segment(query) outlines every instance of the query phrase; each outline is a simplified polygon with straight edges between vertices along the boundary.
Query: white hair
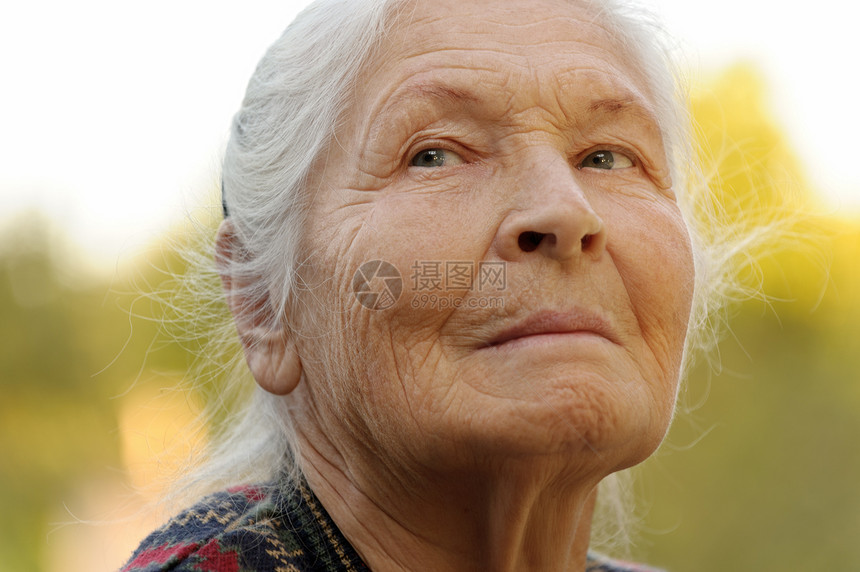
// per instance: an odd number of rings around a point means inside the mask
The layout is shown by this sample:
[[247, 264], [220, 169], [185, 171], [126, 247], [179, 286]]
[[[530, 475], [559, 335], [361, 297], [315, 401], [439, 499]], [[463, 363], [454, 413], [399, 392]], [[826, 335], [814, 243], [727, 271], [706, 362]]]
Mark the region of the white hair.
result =
[[[318, 0], [299, 15], [263, 57], [249, 83], [243, 105], [235, 117], [223, 164], [222, 195], [245, 254], [230, 262], [227, 271], [248, 286], [243, 298], [270, 301], [270, 316], [283, 316], [296, 282], [297, 251], [311, 190], [306, 184], [313, 169], [321, 168], [338, 121], [347, 107], [357, 74], [392, 24], [396, 9], [410, 0]], [[252, 380], [244, 360], [213, 264], [211, 232], [205, 255], [186, 283], [193, 288], [194, 316], [191, 327], [202, 329], [207, 341], [200, 357], [204, 368], [214, 368], [221, 379], [218, 404], [226, 404], [213, 413], [217, 431], [200, 462], [181, 482], [182, 495], [197, 494], [235, 484], [271, 480], [284, 471], [296, 479], [300, 474], [298, 443], [285, 400], [260, 389]], [[645, 75], [663, 133], [672, 179], [693, 242], [696, 283], [683, 369], [685, 373], [696, 350], [710, 347], [716, 338], [718, 320], [714, 320], [732, 282], [731, 262], [736, 251], [728, 253], [720, 232], [715, 232], [714, 211], [706, 182], [696, 164], [684, 93], [665, 34], [654, 18], [641, 8], [613, 0], [596, 2], [584, 2], [619, 41]], [[595, 543], [602, 529], [615, 545], [624, 545], [630, 505], [624, 500], [626, 486], [614, 475], [603, 481], [595, 525]], [[209, 300], [211, 311], [199, 311]]]

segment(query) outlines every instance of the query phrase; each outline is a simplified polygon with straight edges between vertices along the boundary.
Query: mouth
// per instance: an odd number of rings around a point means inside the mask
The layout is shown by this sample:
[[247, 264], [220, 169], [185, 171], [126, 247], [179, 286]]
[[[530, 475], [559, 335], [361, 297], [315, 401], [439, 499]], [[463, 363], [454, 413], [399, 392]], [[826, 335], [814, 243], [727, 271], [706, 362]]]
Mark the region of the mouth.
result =
[[618, 340], [609, 322], [597, 313], [580, 309], [569, 311], [541, 311], [530, 314], [524, 319], [501, 331], [487, 342], [485, 347], [494, 348], [502, 346], [509, 347], [534, 343], [570, 340], [576, 338], [593, 338], [599, 341], [607, 341], [618, 344]]

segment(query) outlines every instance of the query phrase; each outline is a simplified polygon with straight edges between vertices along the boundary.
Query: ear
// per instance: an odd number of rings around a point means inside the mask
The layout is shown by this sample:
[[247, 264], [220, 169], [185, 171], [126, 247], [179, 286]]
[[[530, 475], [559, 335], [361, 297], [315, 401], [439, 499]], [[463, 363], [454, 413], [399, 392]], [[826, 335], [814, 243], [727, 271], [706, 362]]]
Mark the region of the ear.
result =
[[226, 218], [219, 228], [216, 241], [216, 260], [227, 302], [234, 319], [247, 362], [256, 381], [264, 390], [277, 395], [285, 395], [295, 389], [301, 377], [302, 368], [294, 337], [284, 326], [285, 320], [272, 314], [274, 306], [266, 289], [262, 297], [258, 295], [259, 289], [251, 288], [253, 280], [234, 276], [233, 271], [235, 264], [248, 257], [231, 221]]

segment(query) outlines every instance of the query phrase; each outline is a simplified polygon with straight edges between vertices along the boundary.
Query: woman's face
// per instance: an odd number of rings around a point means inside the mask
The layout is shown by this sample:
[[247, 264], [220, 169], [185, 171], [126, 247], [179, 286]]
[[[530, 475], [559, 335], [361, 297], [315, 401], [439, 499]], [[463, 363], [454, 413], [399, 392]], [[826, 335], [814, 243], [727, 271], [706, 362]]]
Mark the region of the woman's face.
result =
[[[298, 292], [292, 321], [314, 423], [376, 457], [396, 459], [395, 466], [466, 468], [482, 460], [547, 456], [604, 474], [642, 460], [654, 450], [666, 431], [673, 409], [694, 281], [690, 243], [673, 192], [652, 98], [635, 63], [601, 25], [600, 17], [564, 0], [473, 1], [441, 0], [415, 4], [361, 75], [348, 113], [312, 186], [313, 198], [299, 274], [307, 287]], [[365, 262], [383, 260], [398, 270], [403, 290], [395, 302], [355, 294], [363, 279], [354, 277]], [[396, 285], [397, 276], [381, 277], [365, 266], [371, 293]]]

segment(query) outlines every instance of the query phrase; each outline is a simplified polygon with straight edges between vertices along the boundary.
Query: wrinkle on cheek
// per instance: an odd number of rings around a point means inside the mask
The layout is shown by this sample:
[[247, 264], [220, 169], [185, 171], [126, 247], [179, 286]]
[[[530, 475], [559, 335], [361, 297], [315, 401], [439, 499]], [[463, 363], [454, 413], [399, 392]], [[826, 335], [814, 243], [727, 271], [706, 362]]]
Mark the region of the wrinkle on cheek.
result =
[[658, 217], [646, 225], [640, 221], [638, 225], [626, 227], [629, 234], [625, 239], [628, 244], [637, 243], [642, 244], [635, 252], [647, 253], [648, 257], [637, 260], [635, 253], [616, 253], [616, 259], [637, 319], [646, 344], [665, 377], [675, 379], [681, 359], [692, 297], [692, 283], [693, 279], [692, 256], [685, 229], [676, 217]]
[[434, 390], [433, 386], [427, 387], [421, 385], [438, 380], [437, 372], [439, 361], [438, 357], [434, 358], [435, 349], [430, 343], [426, 349], [420, 348], [421, 343], [409, 344], [402, 344], [402, 357], [397, 365], [397, 371], [400, 382], [403, 388], [403, 396], [409, 407], [413, 409], [422, 407]]
[[[320, 194], [317, 198], [317, 205], [309, 215], [310, 223], [307, 230], [303, 248], [304, 260], [328, 276], [338, 276], [348, 284], [358, 266], [350, 272], [349, 263], [358, 262], [353, 254], [358, 252], [362, 244], [369, 242], [364, 236], [376, 230], [370, 222], [373, 211], [374, 198], [351, 189], [339, 189]], [[321, 206], [335, 204], [326, 208]]]
[[441, 379], [449, 379], [445, 372], [440, 371], [441, 353], [437, 344], [431, 339], [406, 325], [401, 319], [402, 315], [390, 315], [387, 319], [375, 313], [364, 323], [350, 326], [363, 328], [363, 343], [356, 347], [355, 364], [363, 364], [357, 373], [367, 379], [362, 401], [367, 403], [366, 414], [371, 424], [377, 426], [378, 437], [386, 439], [385, 435], [394, 427], [403, 427], [404, 421], [418, 430], [429, 430], [423, 423], [438, 414], [439, 392], [443, 385], [434, 383]]

